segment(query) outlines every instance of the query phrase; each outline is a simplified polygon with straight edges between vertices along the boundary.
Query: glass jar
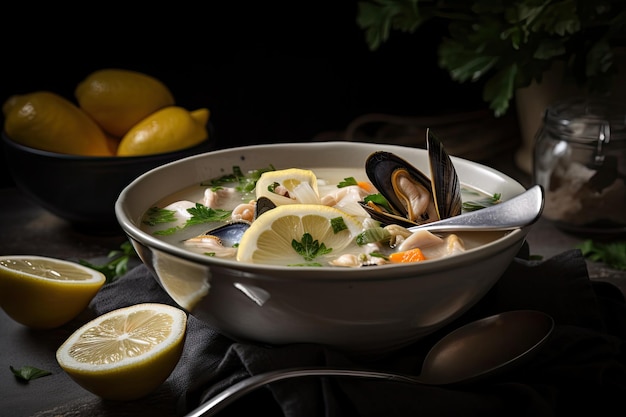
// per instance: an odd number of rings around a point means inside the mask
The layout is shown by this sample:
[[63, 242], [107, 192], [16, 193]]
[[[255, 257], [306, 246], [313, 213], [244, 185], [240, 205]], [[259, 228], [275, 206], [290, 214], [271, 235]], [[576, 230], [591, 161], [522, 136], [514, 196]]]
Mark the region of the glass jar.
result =
[[535, 142], [533, 172], [534, 182], [544, 187], [546, 195], [543, 217], [550, 219], [563, 230], [578, 234], [617, 234], [626, 233], [626, 105], [597, 99], [574, 98], [553, 104], [545, 112], [542, 126], [537, 133]]

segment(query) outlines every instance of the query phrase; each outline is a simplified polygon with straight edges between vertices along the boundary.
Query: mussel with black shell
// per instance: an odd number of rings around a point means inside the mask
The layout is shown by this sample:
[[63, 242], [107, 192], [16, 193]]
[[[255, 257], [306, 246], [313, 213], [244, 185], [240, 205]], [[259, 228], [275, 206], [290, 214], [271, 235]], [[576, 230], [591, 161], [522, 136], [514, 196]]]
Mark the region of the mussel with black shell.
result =
[[359, 202], [373, 219], [380, 221], [382, 225], [395, 224], [408, 227], [431, 222], [461, 214], [462, 207], [460, 182], [454, 166], [441, 141], [428, 129], [426, 133], [426, 146], [430, 168], [430, 177], [429, 177], [396, 154], [380, 151], [371, 154], [366, 161], [365, 168], [368, 178], [386, 200], [387, 204], [380, 204], [371, 200]]

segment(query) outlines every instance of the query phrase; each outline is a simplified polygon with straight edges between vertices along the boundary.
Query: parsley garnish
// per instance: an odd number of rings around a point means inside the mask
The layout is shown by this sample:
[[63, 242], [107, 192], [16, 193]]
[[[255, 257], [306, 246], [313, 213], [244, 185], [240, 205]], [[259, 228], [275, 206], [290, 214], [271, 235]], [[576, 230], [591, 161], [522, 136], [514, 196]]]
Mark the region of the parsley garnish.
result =
[[586, 240], [577, 246], [585, 257], [595, 262], [602, 262], [615, 269], [622, 270], [626, 270], [626, 241], [602, 242], [595, 242], [591, 240]]
[[274, 166], [270, 164], [270, 167], [255, 170], [246, 175], [243, 172], [239, 166], [232, 166], [232, 173], [227, 174], [210, 180], [204, 181], [199, 185], [203, 186], [218, 187], [227, 184], [237, 184], [235, 188], [241, 192], [247, 193], [253, 191], [260, 176], [265, 172], [275, 170]]
[[84, 260], [79, 260], [78, 262], [83, 265], [96, 270], [104, 274], [106, 278], [107, 283], [112, 282], [116, 280], [127, 272], [129, 260], [134, 257], [138, 257], [130, 241], [125, 241], [120, 246], [120, 250], [113, 250], [109, 252], [108, 257], [110, 261], [102, 265], [96, 265]]
[[52, 374], [51, 372], [30, 366], [22, 366], [21, 368], [17, 369], [10, 365], [10, 369], [17, 379], [21, 381], [26, 383], [31, 380], [50, 375]]
[[150, 226], [154, 226], [158, 224], [172, 222], [176, 221], [175, 211], [156, 207], [151, 207], [146, 213], [143, 220], [143, 223]]
[[354, 177], [346, 177], [348, 178], [344, 178], [344, 180], [338, 183], [337, 187], [340, 188], [349, 187], [347, 186], [359, 185]]
[[[216, 222], [228, 220], [232, 212], [230, 211], [219, 209], [212, 209], [200, 203], [196, 203], [194, 207], [188, 208], [187, 211], [191, 216], [182, 227], [172, 227], [154, 232], [154, 234], [163, 236], [170, 235], [182, 229], [192, 225], [202, 224], [212, 222]], [[144, 220], [144, 223], [154, 226], [159, 223], [171, 222], [176, 221], [176, 217], [173, 214], [175, 211], [160, 209], [153, 207], [148, 214], [151, 220]], [[170, 211], [173, 215], [169, 216]]]
[[384, 254], [383, 254], [379, 252], [372, 252], [369, 254], [372, 258], [373, 257], [381, 258], [385, 260], [389, 260], [389, 257]]
[[280, 184], [277, 182], [273, 182], [272, 184], [268, 185], [267, 190], [272, 193], [274, 193], [277, 186], [278, 187]]
[[371, 202], [375, 204], [383, 207], [387, 212], [391, 213], [394, 211], [387, 200], [383, 195], [378, 193], [379, 194], [372, 194], [365, 197], [364, 200], [367, 204], [367, 202]]
[[347, 225], [345, 223], [344, 219], [341, 217], [337, 217], [330, 220], [331, 226], [333, 230], [333, 233], [336, 234], [342, 231], [347, 229]]
[[494, 196], [487, 197], [477, 200], [467, 201], [462, 203], [462, 207], [464, 211], [474, 211], [494, 205], [500, 203], [501, 195], [500, 193], [496, 193], [492, 195]]
[[184, 227], [191, 225], [201, 224], [209, 222], [214, 222], [219, 221], [226, 220], [230, 217], [231, 211], [224, 210], [220, 209], [213, 209], [199, 203], [196, 203], [195, 207], [192, 207], [186, 210], [193, 216], [187, 220]]
[[315, 258], [329, 253], [332, 251], [332, 248], [326, 248], [324, 243], [319, 244], [318, 240], [313, 240], [312, 236], [308, 233], [304, 233], [300, 242], [294, 239], [292, 241], [292, 246], [295, 251], [299, 254], [307, 261], [311, 261]]

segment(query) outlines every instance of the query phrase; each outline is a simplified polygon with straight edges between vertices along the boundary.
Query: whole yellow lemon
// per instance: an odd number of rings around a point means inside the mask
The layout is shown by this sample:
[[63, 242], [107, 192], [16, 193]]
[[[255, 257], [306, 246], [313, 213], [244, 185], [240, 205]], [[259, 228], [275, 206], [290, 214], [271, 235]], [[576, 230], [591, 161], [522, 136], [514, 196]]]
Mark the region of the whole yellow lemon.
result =
[[2, 109], [5, 117], [4, 129], [8, 136], [16, 142], [37, 149], [68, 154], [95, 156], [113, 156], [103, 131], [91, 118], [72, 102], [58, 94], [46, 91], [37, 91], [28, 94], [11, 96], [5, 102]]
[[136, 71], [112, 68], [107, 68], [92, 72], [82, 81], [78, 84], [75, 90], [75, 96], [80, 107], [95, 120], [98, 125], [106, 132], [117, 137], [121, 137], [127, 133], [131, 127], [152, 113], [164, 107], [174, 105], [174, 98], [169, 89], [159, 80], [149, 75]]
[[208, 109], [201, 108], [191, 112], [184, 108], [177, 106], [168, 106], [151, 114], [134, 126], [122, 139], [117, 150], [117, 156], [132, 156], [162, 153], [184, 149], [200, 143], [208, 138], [207, 124], [210, 113]]

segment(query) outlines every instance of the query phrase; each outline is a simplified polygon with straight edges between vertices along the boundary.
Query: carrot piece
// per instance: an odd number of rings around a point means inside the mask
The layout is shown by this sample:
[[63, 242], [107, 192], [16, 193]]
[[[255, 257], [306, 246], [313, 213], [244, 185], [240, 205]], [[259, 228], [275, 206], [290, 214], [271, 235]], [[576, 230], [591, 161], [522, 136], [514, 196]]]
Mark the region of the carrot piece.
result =
[[396, 263], [404, 263], [417, 262], [426, 260], [425, 256], [419, 248], [416, 248], [405, 251], [392, 253], [389, 257], [389, 261]]
[[357, 184], [358, 186], [367, 192], [371, 193], [372, 192], [374, 191], [373, 183], [372, 185], [370, 182], [364, 181], [358, 181]]

